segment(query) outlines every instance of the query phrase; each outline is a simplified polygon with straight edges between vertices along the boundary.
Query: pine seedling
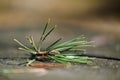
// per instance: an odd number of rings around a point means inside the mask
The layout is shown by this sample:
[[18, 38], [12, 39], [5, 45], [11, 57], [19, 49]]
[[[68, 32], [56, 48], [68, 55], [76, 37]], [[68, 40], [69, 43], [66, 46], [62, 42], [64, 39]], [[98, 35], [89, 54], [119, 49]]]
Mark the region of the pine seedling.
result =
[[[92, 58], [82, 56], [81, 57], [79, 53], [84, 54], [86, 51], [85, 47], [92, 46], [92, 44], [91, 46], [92, 41], [86, 41], [84, 35], [82, 35], [78, 37], [73, 39], [60, 44], [57, 43], [60, 42], [62, 38], [57, 39], [55, 42], [51, 43], [52, 44], [48, 46], [45, 50], [46, 51], [42, 51], [41, 49], [44, 42], [49, 35], [55, 30], [57, 26], [56, 25], [54, 26], [49, 30], [48, 29], [50, 23], [50, 19], [49, 18], [43, 30], [42, 34], [38, 43], [38, 45], [36, 45], [34, 41], [33, 36], [28, 36], [27, 39], [31, 45], [31, 48], [30, 48], [26, 46], [22, 43], [16, 39], [13, 40], [20, 45], [20, 48], [19, 49], [27, 52], [31, 54], [31, 56], [26, 65], [28, 66], [35, 61], [41, 61], [45, 60], [43, 61], [47, 60], [46, 61], [50, 60], [51, 61], [60, 63], [64, 64], [71, 63], [77, 63], [86, 64], [90, 63]], [[67, 52], [69, 52], [72, 54], [69, 54]], [[68, 54], [64, 54], [66, 53], [67, 53]]]

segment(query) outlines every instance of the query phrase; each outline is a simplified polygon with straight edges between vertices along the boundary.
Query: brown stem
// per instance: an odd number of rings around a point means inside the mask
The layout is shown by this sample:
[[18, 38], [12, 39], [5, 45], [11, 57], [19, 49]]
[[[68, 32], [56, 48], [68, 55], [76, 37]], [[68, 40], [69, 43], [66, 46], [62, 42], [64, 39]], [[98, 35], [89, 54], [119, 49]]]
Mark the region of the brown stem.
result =
[[52, 52], [45, 51], [41, 52], [43, 51], [39, 52], [35, 55], [39, 56], [37, 57], [42, 59], [49, 58], [48, 55], [53, 55], [60, 54], [60, 52], [56, 51], [50, 51]]
[[41, 63], [42, 64], [37, 63], [33, 63], [29, 65], [32, 67], [41, 68], [49, 69], [58, 68], [64, 68], [65, 66], [66, 65], [58, 64], [53, 64], [45, 63], [47, 64]]

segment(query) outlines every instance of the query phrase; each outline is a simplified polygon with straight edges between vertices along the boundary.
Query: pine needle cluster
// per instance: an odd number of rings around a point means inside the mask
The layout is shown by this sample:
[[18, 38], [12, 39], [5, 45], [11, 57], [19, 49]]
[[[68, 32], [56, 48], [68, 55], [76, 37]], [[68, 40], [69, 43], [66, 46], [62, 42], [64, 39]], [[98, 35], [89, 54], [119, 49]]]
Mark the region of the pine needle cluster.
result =
[[[85, 36], [83, 35], [80, 36], [71, 40], [69, 40], [63, 43], [59, 44], [58, 43], [63, 39], [61, 38], [57, 39], [55, 42], [51, 43], [52, 44], [48, 46], [45, 50], [46, 51], [42, 51], [41, 49], [44, 42], [49, 35], [55, 30], [57, 26], [55, 25], [50, 29], [48, 31], [49, 23], [50, 25], [50, 20], [49, 18], [44, 28], [38, 44], [37, 46], [33, 38], [33, 36], [28, 36], [27, 39], [31, 45], [32, 48], [30, 48], [26, 46], [18, 40], [16, 39], [13, 40], [16, 42], [20, 45], [19, 49], [27, 52], [31, 54], [31, 58], [29, 59], [27, 64], [28, 66], [33, 62], [38, 60], [41, 61], [44, 59], [45, 60], [52, 60], [54, 62], [63, 63], [61, 64], [74, 63], [79, 63], [86, 64], [90, 63], [92, 58], [82, 56], [81, 57], [79, 53], [83, 54], [87, 51], [86, 50], [85, 47], [92, 46], [92, 44], [91, 46], [92, 41], [87, 41], [85, 40]], [[70, 51], [73, 54], [69, 54]], [[76, 53], [77, 51], [78, 53]], [[69, 53], [66, 53], [67, 52]]]

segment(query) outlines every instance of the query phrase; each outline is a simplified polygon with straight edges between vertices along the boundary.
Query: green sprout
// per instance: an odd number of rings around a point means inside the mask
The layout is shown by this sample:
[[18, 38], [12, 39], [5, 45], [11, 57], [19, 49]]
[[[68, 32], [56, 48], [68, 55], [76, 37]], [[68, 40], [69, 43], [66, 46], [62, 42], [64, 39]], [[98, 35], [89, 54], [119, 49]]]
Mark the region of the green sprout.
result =
[[[46, 48], [45, 51], [42, 51], [41, 49], [44, 42], [49, 35], [55, 30], [57, 26], [56, 25], [54, 26], [49, 30], [48, 29], [50, 23], [50, 19], [49, 18], [44, 28], [38, 44], [37, 46], [34, 41], [33, 36], [28, 36], [27, 39], [31, 45], [32, 48], [30, 48], [26, 46], [22, 43], [16, 39], [13, 40], [18, 43], [21, 47], [19, 49], [27, 52], [31, 54], [31, 58], [30, 56], [31, 59], [29, 59], [27, 64], [26, 65], [28, 66], [35, 61], [49, 60], [55, 62], [61, 63], [63, 64], [72, 63], [76, 63], [87, 64], [91, 63], [91, 59], [94, 59], [92, 58], [87, 57], [83, 56], [80, 56], [80, 52], [82, 54], [86, 53], [86, 51], [85, 47], [92, 46], [92, 44], [91, 46], [92, 41], [87, 41], [83, 39], [85, 39], [84, 35], [82, 35], [78, 37], [73, 39], [57, 45], [57, 43], [61, 41], [62, 38], [60, 38], [58, 39]], [[66, 53], [65, 55], [65, 52], [69, 52], [72, 54]], [[76, 53], [77, 52], [79, 53]]]

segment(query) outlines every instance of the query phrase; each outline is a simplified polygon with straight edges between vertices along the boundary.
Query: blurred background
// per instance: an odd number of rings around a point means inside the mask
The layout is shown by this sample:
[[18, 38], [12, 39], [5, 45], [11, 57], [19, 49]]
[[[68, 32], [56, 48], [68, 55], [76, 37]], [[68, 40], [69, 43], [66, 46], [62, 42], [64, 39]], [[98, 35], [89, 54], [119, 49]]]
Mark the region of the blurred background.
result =
[[0, 0], [0, 50], [0, 54], [12, 53], [16, 53], [15, 50], [16, 45], [13, 41], [13, 38], [16, 38], [24, 42], [24, 37], [29, 34], [34, 36], [36, 42], [38, 42], [38, 37], [40, 33], [40, 32], [49, 17], [51, 20], [51, 25], [56, 24], [59, 26], [57, 30], [52, 34], [49, 36], [49, 40], [48, 38], [44, 47], [51, 43], [54, 40], [59, 37], [64, 37], [64, 41], [80, 35], [83, 34], [90, 40], [91, 40], [95, 41], [94, 45], [96, 46], [93, 50], [93, 48], [88, 51], [88, 54], [95, 54], [99, 55], [110, 56], [120, 58], [120, 4], [119, 0]]

